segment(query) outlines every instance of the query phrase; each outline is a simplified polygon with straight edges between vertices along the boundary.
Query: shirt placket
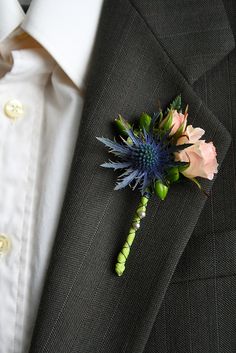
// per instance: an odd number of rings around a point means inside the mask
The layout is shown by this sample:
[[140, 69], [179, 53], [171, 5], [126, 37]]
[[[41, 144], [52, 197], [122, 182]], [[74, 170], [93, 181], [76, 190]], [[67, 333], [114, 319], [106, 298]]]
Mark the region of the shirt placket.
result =
[[0, 315], [5, 315], [0, 321], [4, 323], [4, 327], [0, 329], [0, 341], [4, 351], [16, 353], [21, 352], [22, 342], [22, 334], [25, 320], [27, 300], [27, 289], [30, 242], [32, 235], [32, 218], [37, 161], [37, 154], [40, 136], [43, 104], [42, 103], [42, 95], [36, 77], [28, 81], [20, 80], [20, 76], [15, 80], [17, 65], [21, 65], [19, 60], [15, 62], [14, 75], [10, 73], [0, 81], [0, 192], [3, 201], [0, 207], [0, 233], [2, 237], [0, 244], [3, 250], [0, 256], [0, 301], [4, 309]]

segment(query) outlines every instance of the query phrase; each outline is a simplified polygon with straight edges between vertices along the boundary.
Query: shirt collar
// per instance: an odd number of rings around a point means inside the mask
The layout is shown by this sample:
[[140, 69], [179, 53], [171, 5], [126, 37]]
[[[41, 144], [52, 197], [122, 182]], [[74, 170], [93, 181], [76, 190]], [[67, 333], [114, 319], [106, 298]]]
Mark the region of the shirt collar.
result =
[[0, 41], [2, 41], [16, 29], [23, 21], [25, 16], [23, 11], [18, 1], [16, 0], [0, 0]]
[[72, 0], [60, 0], [58, 3], [53, 0], [32, 0], [30, 7], [26, 15], [21, 8], [18, 0], [0, 0], [0, 41], [4, 39], [16, 28], [20, 26], [46, 49], [70, 78], [79, 88], [83, 88], [86, 73], [95, 38], [101, 11], [103, 0], [88, 0], [84, 1]]

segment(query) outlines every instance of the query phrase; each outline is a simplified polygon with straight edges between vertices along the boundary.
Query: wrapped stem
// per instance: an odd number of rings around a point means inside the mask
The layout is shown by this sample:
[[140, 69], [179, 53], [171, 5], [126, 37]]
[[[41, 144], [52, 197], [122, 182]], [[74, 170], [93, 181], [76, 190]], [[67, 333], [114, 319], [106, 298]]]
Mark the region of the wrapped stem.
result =
[[142, 196], [135, 213], [134, 217], [132, 221], [132, 224], [124, 244], [121, 251], [119, 253], [117, 258], [117, 262], [115, 268], [115, 272], [116, 272], [118, 276], [122, 276], [125, 270], [125, 265], [130, 252], [131, 248], [132, 245], [136, 235], [136, 231], [140, 228], [140, 224], [142, 217], [143, 219], [146, 215], [146, 210], [150, 195], [147, 193], [143, 196]]

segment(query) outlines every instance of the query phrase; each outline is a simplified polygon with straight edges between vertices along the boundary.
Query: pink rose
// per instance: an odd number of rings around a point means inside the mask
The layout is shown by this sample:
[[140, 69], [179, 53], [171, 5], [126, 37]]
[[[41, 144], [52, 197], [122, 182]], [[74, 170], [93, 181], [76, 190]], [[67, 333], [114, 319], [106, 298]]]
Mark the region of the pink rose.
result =
[[192, 125], [188, 125], [184, 133], [183, 132], [183, 136], [180, 137], [177, 142], [178, 145], [188, 143], [194, 143], [198, 141], [203, 136], [205, 132], [203, 129], [199, 128], [193, 128], [193, 126]]
[[204, 140], [200, 140], [205, 131], [199, 128], [193, 128], [190, 124], [186, 129], [184, 136], [180, 137], [177, 143], [178, 145], [186, 143], [193, 143], [193, 145], [177, 153], [176, 154], [176, 161], [189, 162], [190, 164], [188, 168], [181, 173], [188, 178], [202, 177], [211, 180], [213, 179], [214, 175], [217, 171], [218, 165], [216, 157], [217, 155], [215, 147], [212, 142], [208, 143], [207, 144]]
[[[186, 126], [187, 120], [187, 114], [178, 113], [177, 110], [173, 110], [172, 113], [172, 128], [169, 135], [171, 136], [175, 134], [178, 130], [183, 123], [183, 129], [184, 131]], [[161, 127], [165, 124], [169, 117], [168, 115], [163, 121], [161, 125]]]
[[178, 113], [177, 110], [175, 110], [173, 111], [172, 120], [172, 130], [171, 128], [170, 136], [174, 135], [178, 130], [183, 123], [184, 123], [183, 131], [185, 129], [187, 121], [187, 115], [181, 114], [183, 113]]

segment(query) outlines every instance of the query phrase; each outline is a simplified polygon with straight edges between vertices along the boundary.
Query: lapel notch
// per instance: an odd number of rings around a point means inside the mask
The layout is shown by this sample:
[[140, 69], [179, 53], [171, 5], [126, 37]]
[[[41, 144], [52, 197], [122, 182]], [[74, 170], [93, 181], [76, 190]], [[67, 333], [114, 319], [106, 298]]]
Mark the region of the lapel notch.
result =
[[164, 1], [160, 0], [150, 1], [147, 7], [145, 1], [139, 0], [131, 0], [137, 10], [144, 19], [164, 50], [179, 70], [190, 84], [194, 82], [223, 59], [235, 46], [234, 37], [222, 0], [212, 0], [210, 3], [204, 0], [192, 1], [185, 0], [181, 1], [181, 7], [179, 2], [170, 0]]

